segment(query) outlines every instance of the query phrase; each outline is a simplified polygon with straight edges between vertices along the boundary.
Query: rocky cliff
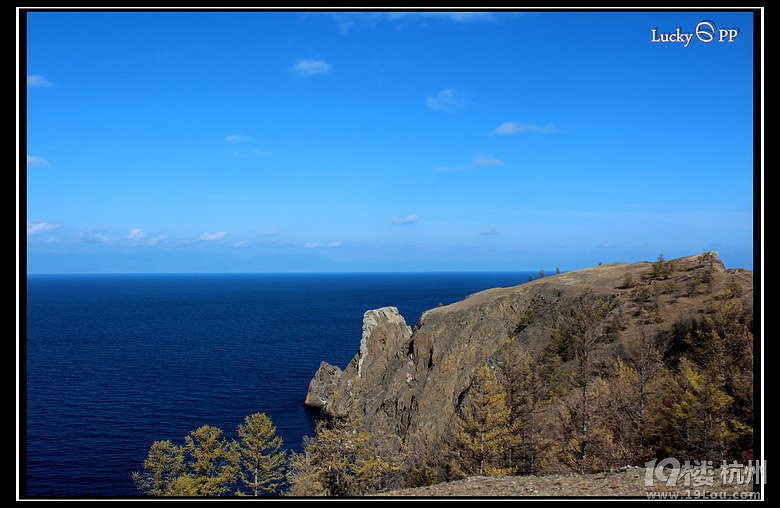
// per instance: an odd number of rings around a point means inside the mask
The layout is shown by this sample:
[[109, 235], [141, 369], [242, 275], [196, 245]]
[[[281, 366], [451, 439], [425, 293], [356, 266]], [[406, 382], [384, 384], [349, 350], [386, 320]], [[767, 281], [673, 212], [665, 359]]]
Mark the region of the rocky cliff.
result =
[[649, 323], [656, 329], [671, 328], [677, 321], [693, 314], [704, 313], [719, 294], [733, 288], [752, 302], [753, 273], [745, 270], [727, 270], [714, 252], [662, 262], [615, 263], [542, 278], [513, 287], [490, 289], [470, 296], [460, 302], [426, 311], [412, 331], [394, 306], [365, 312], [359, 350], [344, 371], [323, 362], [311, 383], [305, 403], [329, 415], [358, 414], [370, 429], [395, 434], [407, 441], [414, 438], [425, 439], [441, 435], [453, 424], [452, 419], [472, 383], [476, 369], [486, 362], [500, 362], [509, 338], [530, 352], [540, 351], [553, 337], [560, 319], [585, 292], [610, 301], [610, 312], [606, 319], [619, 320], [622, 337], [638, 334]]

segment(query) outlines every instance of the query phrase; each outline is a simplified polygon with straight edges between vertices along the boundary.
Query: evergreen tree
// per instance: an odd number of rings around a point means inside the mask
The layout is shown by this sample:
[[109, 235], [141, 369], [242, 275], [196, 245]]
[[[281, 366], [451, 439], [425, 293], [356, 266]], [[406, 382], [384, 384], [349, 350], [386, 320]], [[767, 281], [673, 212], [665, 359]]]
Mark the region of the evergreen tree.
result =
[[638, 337], [622, 341], [623, 357], [617, 360], [611, 373], [608, 398], [611, 409], [610, 413], [617, 435], [627, 452], [626, 460], [639, 464], [650, 458], [652, 444], [660, 424], [658, 417], [660, 413], [666, 385], [670, 384], [669, 373], [663, 363], [664, 350], [649, 333], [642, 329]]
[[540, 376], [540, 368], [535, 359], [521, 347], [516, 339], [510, 339], [505, 347], [506, 359], [502, 364], [501, 369], [507, 404], [510, 409], [510, 425], [518, 430], [515, 446], [508, 448], [510, 466], [517, 472], [534, 475], [538, 470], [545, 447], [545, 423], [543, 417], [547, 403], [547, 387]]
[[238, 449], [240, 460], [240, 468], [239, 475], [244, 485], [250, 489], [252, 495], [257, 496], [264, 493], [274, 493], [276, 489], [282, 485], [284, 476], [285, 451], [281, 449], [283, 445], [283, 440], [276, 432], [276, 428], [268, 417], [262, 413], [255, 413], [246, 417], [243, 424], [238, 426]]
[[306, 450], [309, 438], [304, 438], [305, 448], [303, 453], [297, 453], [293, 452], [290, 457], [287, 473], [287, 480], [290, 485], [287, 495], [294, 496], [303, 496], [307, 497], [316, 496], [327, 496], [328, 492], [323, 484], [321, 480], [321, 471], [317, 464], [312, 460], [312, 454]]
[[677, 449], [687, 456], [720, 461], [724, 460], [727, 443], [735, 437], [728, 420], [727, 413], [734, 399], [722, 390], [717, 381], [686, 358], [683, 358], [680, 367], [680, 392], [672, 407], [672, 426], [677, 434]]
[[484, 365], [478, 370], [476, 379], [460, 410], [458, 422], [458, 438], [459, 448], [456, 453], [456, 467], [467, 475], [497, 475], [512, 472], [507, 460], [506, 451], [516, 447], [518, 440], [517, 434], [519, 422], [511, 423], [511, 410], [506, 402], [506, 394], [496, 375], [488, 365]]
[[562, 423], [570, 422], [572, 428], [561, 427], [566, 435], [561, 436], [569, 450], [564, 455], [573, 459], [576, 470], [584, 474], [589, 467], [592, 433], [597, 423], [594, 419], [595, 412], [594, 393], [591, 386], [597, 376], [596, 355], [605, 343], [613, 339], [614, 330], [609, 326], [605, 319], [612, 308], [612, 300], [594, 296], [592, 292], [588, 291], [578, 297], [562, 320], [557, 331], [557, 335], [552, 342], [559, 345], [567, 356], [564, 360], [573, 357], [573, 365], [563, 365], [569, 369], [569, 382], [573, 392], [562, 401], [560, 418]]
[[177, 479], [185, 473], [184, 450], [181, 446], [174, 445], [170, 440], [163, 440], [153, 442], [143, 464], [144, 468], [143, 472], [133, 472], [132, 478], [137, 488], [141, 491], [152, 496], [170, 496], [189, 495]]
[[185, 439], [185, 450], [189, 460], [189, 472], [194, 481], [194, 496], [219, 496], [229, 491], [231, 485], [237, 478], [239, 459], [239, 455], [235, 447], [224, 438], [222, 430], [216, 427], [205, 425], [192, 432]]
[[[688, 453], [697, 452], [718, 460], [730, 453], [737, 457], [752, 447], [753, 409], [753, 357], [752, 310], [738, 294], [728, 288], [724, 293], [715, 296], [722, 299], [704, 319], [691, 326], [685, 338], [688, 353], [683, 357], [690, 362], [680, 364], [679, 389], [683, 396], [676, 401], [674, 416], [677, 431], [683, 431], [694, 440], [686, 448], [681, 440], [675, 444]], [[691, 420], [695, 415], [687, 414], [695, 409], [701, 422], [696, 423]], [[678, 440], [684, 435], [678, 433]]]
[[[399, 470], [402, 459], [401, 455], [394, 450], [400, 449], [400, 443], [383, 435], [369, 433], [357, 417], [334, 418], [330, 422], [321, 421], [317, 423], [315, 437], [304, 439], [304, 453], [293, 457], [288, 480], [291, 484], [291, 493], [297, 495], [303, 492], [320, 492], [332, 496], [355, 496], [380, 491], [386, 488], [391, 475]], [[387, 446], [389, 441], [395, 441]]]

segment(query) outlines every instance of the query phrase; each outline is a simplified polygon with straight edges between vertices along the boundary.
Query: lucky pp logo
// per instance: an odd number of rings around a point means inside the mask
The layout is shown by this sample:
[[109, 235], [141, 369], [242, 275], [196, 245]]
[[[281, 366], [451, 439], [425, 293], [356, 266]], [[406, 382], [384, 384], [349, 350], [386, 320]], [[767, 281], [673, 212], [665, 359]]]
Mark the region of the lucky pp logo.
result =
[[693, 32], [683, 31], [682, 26], [678, 27], [673, 31], [663, 31], [656, 27], [651, 30], [651, 43], [678, 43], [687, 48], [692, 41], [697, 40], [703, 43], [733, 43], [739, 34], [739, 28], [735, 27], [717, 27], [713, 21], [707, 20], [703, 20], [698, 23]]

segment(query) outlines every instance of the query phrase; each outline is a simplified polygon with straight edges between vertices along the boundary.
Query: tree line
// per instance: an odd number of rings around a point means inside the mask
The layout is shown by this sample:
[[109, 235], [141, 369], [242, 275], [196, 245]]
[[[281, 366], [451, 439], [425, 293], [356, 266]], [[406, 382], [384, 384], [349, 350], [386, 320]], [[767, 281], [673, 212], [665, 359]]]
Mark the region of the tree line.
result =
[[289, 454], [282, 448], [283, 442], [271, 420], [263, 412], [246, 416], [244, 423], [237, 428], [238, 439], [229, 441], [220, 428], [207, 425], [198, 428], [185, 438], [183, 446], [168, 440], [156, 441], [151, 445], [141, 471], [131, 475], [138, 490], [150, 496], [194, 497], [199, 496], [213, 497], [226, 495], [245, 496], [291, 495], [296, 496], [357, 496], [385, 490], [390, 480], [400, 471], [407, 456], [401, 451], [400, 439], [367, 431], [359, 418], [338, 418], [317, 423], [314, 436], [304, 438], [303, 452]]
[[243, 424], [237, 427], [238, 440], [227, 441], [221, 428], [205, 425], [193, 431], [185, 439], [183, 445], [178, 445], [169, 440], [154, 441], [143, 464], [143, 471], [132, 473], [132, 479], [139, 490], [151, 496], [219, 496], [227, 494], [256, 496], [275, 492], [283, 483], [286, 452], [282, 449], [283, 443], [270, 419], [264, 413], [256, 413], [246, 417]]

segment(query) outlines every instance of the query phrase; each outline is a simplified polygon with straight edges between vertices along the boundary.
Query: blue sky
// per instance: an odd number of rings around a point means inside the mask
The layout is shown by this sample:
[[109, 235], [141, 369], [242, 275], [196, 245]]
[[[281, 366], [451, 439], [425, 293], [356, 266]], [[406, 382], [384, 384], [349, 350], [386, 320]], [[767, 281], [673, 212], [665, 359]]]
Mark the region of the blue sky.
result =
[[[576, 269], [601, 262], [655, 260], [717, 249], [727, 266], [753, 268], [753, 16], [734, 12], [323, 13], [215, 12], [28, 13], [27, 56], [27, 260], [29, 273], [500, 270]], [[653, 43], [651, 30], [693, 32], [700, 21], [740, 30], [733, 42], [714, 42]]]

